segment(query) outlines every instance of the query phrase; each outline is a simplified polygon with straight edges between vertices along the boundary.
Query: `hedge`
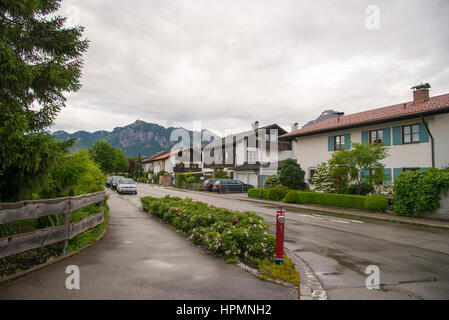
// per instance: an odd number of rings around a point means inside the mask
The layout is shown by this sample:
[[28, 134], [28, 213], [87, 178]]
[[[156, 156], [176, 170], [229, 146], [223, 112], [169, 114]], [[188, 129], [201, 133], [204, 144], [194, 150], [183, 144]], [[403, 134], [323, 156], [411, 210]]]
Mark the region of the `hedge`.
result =
[[367, 198], [366, 196], [353, 195], [343, 194], [321, 193], [315, 192], [298, 192], [297, 197], [297, 203], [310, 203], [324, 205], [341, 207], [348, 208], [353, 208], [362, 210], [366, 209], [364, 203]]
[[[252, 188], [248, 190], [248, 197], [259, 198], [260, 198], [260, 188]], [[263, 189], [262, 192], [262, 198], [265, 199], [269, 199], [268, 194], [268, 190], [270, 189]]]

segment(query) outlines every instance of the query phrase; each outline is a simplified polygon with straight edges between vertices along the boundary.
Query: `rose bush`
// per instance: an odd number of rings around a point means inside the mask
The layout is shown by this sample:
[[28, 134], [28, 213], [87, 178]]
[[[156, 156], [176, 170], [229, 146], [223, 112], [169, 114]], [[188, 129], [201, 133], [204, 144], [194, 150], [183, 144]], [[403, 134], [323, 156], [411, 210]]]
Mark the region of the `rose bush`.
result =
[[228, 262], [235, 262], [237, 257], [248, 260], [259, 259], [267, 259], [271, 260], [274, 254], [275, 244], [275, 237], [268, 233], [269, 225], [264, 222], [262, 218], [253, 212], [246, 211], [244, 212], [231, 210], [223, 208], [219, 208], [200, 201], [194, 201], [189, 198], [184, 199], [177, 197], [166, 196], [162, 198], [147, 197], [141, 198], [143, 210], [152, 214], [162, 219], [188, 235], [188, 239], [194, 243], [202, 245], [206, 247], [208, 251], [215, 255], [225, 257]]

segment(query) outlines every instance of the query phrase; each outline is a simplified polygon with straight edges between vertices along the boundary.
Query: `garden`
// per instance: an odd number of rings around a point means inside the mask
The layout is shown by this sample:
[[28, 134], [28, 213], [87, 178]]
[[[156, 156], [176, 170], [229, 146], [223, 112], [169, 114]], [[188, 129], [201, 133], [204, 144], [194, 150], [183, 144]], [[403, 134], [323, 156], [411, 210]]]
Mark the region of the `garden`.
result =
[[255, 188], [248, 190], [249, 197], [301, 204], [314, 204], [380, 212], [390, 211], [396, 215], [411, 216], [419, 216], [425, 213], [434, 211], [439, 208], [442, 195], [447, 195], [449, 188], [449, 168], [443, 169], [430, 168], [420, 171], [401, 172], [395, 179], [394, 184], [390, 181], [391, 177], [387, 174], [381, 161], [388, 156], [386, 149], [382, 144], [366, 144], [352, 143], [352, 150], [341, 150], [333, 154], [331, 159], [318, 165], [312, 179], [308, 182], [313, 186], [313, 190], [309, 190], [309, 186], [304, 179], [305, 173], [296, 161], [289, 159], [285, 160], [280, 175], [273, 175], [266, 178], [263, 189]]
[[198, 201], [194, 201], [189, 198], [184, 198], [167, 196], [162, 198], [146, 197], [141, 198], [142, 209], [161, 219], [183, 233], [195, 244], [203, 246], [210, 253], [217, 256], [224, 257], [227, 263], [235, 263], [239, 260], [247, 264], [256, 266], [263, 275], [294, 283], [295, 285], [299, 285], [299, 276], [291, 260], [287, 259], [283, 265], [279, 266], [274, 264], [275, 237], [269, 233], [269, 225], [256, 213], [248, 211], [243, 212], [220, 208]]

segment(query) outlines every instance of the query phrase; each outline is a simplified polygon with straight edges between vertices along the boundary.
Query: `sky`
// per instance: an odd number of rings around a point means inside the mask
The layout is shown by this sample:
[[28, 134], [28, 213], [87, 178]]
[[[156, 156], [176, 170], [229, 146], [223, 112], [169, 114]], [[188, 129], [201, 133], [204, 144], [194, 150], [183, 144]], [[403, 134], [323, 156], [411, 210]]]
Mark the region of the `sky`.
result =
[[431, 96], [449, 93], [449, 1], [445, 0], [326, 0], [303, 1], [299, 0], [146, 0], [64, 0], [58, 14], [68, 17], [67, 26], [79, 24], [85, 27], [85, 37], [90, 40], [90, 46], [85, 55], [81, 91], [67, 94], [66, 108], [60, 112], [51, 130], [86, 131], [108, 130], [133, 123], [138, 119], [166, 126], [180, 126], [191, 130], [194, 121], [201, 121], [201, 126], [221, 135], [227, 130], [238, 131], [248, 130], [256, 119], [262, 125], [276, 123], [289, 131], [292, 123], [298, 122], [300, 126], [317, 117], [327, 108], [349, 114], [412, 100], [411, 87], [422, 82], [431, 84]]

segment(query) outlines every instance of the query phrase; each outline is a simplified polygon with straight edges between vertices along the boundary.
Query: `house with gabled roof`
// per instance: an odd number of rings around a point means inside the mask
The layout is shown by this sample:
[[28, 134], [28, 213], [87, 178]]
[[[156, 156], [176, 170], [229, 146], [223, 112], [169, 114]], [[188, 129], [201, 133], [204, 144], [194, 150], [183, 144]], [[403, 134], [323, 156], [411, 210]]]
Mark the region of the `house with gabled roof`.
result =
[[383, 162], [385, 166], [385, 173], [388, 178], [384, 183], [392, 182], [402, 171], [419, 170], [425, 170], [430, 167], [443, 168], [449, 166], [449, 94], [429, 97], [430, 84], [422, 84], [411, 88], [413, 92], [413, 100], [407, 102], [385, 107], [347, 115], [341, 114], [334, 118], [328, 119], [283, 135], [278, 139], [293, 142], [297, 161], [306, 172], [306, 179], [310, 180], [319, 164], [330, 159], [333, 152], [337, 151], [343, 148], [347, 149], [351, 147], [349, 142], [370, 143], [377, 143], [381, 142], [387, 147], [389, 155]]

